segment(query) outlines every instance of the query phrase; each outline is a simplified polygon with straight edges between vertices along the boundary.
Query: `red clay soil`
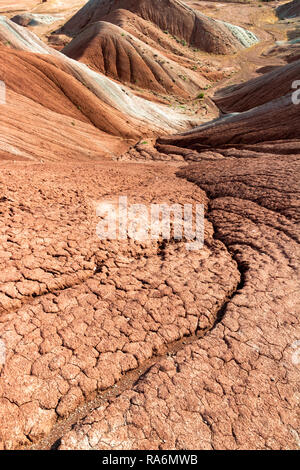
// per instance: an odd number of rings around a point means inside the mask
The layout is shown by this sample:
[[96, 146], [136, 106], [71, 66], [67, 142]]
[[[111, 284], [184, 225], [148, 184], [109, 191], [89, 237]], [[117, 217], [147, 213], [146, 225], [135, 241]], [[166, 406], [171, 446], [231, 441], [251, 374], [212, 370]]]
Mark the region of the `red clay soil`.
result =
[[1, 174], [1, 229], [2, 247], [0, 255], [2, 259], [0, 296], [1, 308], [0, 335], [6, 346], [6, 363], [1, 368], [0, 429], [2, 448], [9, 449], [34, 442], [45, 436], [60, 417], [65, 417], [99, 390], [104, 390], [116, 383], [126, 371], [137, 368], [154, 354], [164, 351], [167, 345], [198, 330], [205, 331], [213, 326], [220, 309], [236, 288], [240, 278], [237, 266], [222, 243], [213, 239], [213, 227], [206, 222], [206, 245], [201, 251], [187, 251], [183, 242], [150, 241], [146, 243], [100, 241], [96, 235], [97, 217], [94, 209], [97, 201], [113, 198], [115, 194], [127, 194], [130, 202], [208, 203], [205, 194], [192, 184], [176, 178], [172, 167], [125, 166], [120, 164], [76, 165], [35, 165], [23, 166], [20, 162], [17, 173], [8, 164]]
[[82, 33], [76, 36], [62, 51], [67, 56], [85, 63], [94, 69], [124, 83], [130, 83], [139, 87], [162, 93], [168, 93], [188, 97], [199, 92], [201, 88], [205, 88], [209, 82], [191, 69], [181, 66], [155, 49], [136, 38], [118, 26], [105, 22], [97, 22], [85, 28]]
[[[161, 135], [187, 128], [188, 116], [183, 114], [182, 122], [173, 110], [135, 97], [126, 87], [43, 45], [28, 29], [21, 29], [2, 19], [0, 23], [0, 79], [6, 83], [6, 101], [0, 108], [0, 449], [208, 449], [296, 449], [300, 447], [299, 322], [299, 241], [300, 105], [293, 104], [291, 83], [299, 78], [299, 60], [274, 69], [283, 59], [269, 63], [266, 48], [285, 32], [285, 22], [265, 26], [273, 39], [234, 56], [217, 58], [224, 67], [240, 64], [242, 77], [255, 73], [256, 78], [229, 88], [225, 83], [213, 99], [228, 114], [178, 135]], [[129, 64], [133, 73], [154, 74], [162, 53], [170, 63], [179, 50], [172, 49], [171, 34], [197, 47], [216, 52], [235, 52], [239, 47], [220, 26], [177, 1], [96, 0], [89, 3], [64, 26], [67, 33], [81, 32], [68, 47], [80, 47], [81, 59], [117, 80], [133, 82], [128, 73]], [[113, 240], [98, 239], [96, 205], [105, 201], [117, 205], [119, 195], [128, 196], [128, 203], [203, 204], [205, 211], [204, 248], [188, 252], [183, 239]], [[193, 64], [193, 50], [180, 44], [183, 55], [176, 60], [176, 71]], [[143, 60], [136, 46], [139, 33], [150, 38]], [[164, 38], [155, 61], [149, 59], [154, 38]], [[119, 62], [108, 55], [124, 53], [124, 70], [117, 67]], [[157, 79], [154, 86], [171, 95], [170, 81], [166, 86]], [[201, 110], [216, 106], [206, 96]], [[274, 67], [270, 72], [257, 76], [261, 66]], [[142, 86], [151, 86], [141, 75]], [[184, 92], [193, 93], [186, 82]], [[275, 5], [262, 7], [274, 12]]]
[[123, 27], [123, 10], [125, 22], [127, 15], [127, 10], [131, 12], [145, 20], [152, 23], [158, 27], [163, 31], [167, 31], [192, 46], [211, 53], [223, 54], [234, 53], [243, 48], [238, 39], [230, 32], [226, 26], [188, 7], [182, 2], [178, 0], [119, 0], [115, 1], [111, 0], [96, 0], [88, 3], [61, 28], [61, 32], [71, 34], [73, 36], [87, 26], [98, 21], [107, 21]]
[[223, 241], [238, 264], [243, 280], [234, 296], [227, 304], [219, 323], [203, 338], [160, 361], [138, 380], [135, 386], [93, 411], [62, 438], [59, 449], [297, 449], [299, 445], [299, 368], [296, 349], [300, 332], [299, 319], [299, 297], [295, 294], [299, 289], [299, 231], [295, 228], [299, 216], [299, 155], [285, 158], [227, 159], [221, 163], [204, 162], [191, 166], [181, 172], [181, 176], [195, 183], [207, 192], [211, 200], [208, 215], [216, 230], [215, 237]]

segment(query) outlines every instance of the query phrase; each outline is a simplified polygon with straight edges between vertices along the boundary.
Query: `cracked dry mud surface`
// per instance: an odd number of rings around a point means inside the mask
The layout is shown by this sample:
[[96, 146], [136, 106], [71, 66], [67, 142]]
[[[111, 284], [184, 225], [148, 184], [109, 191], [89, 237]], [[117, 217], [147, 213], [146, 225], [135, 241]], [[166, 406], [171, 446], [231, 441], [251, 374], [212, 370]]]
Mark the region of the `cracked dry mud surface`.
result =
[[173, 175], [175, 168], [134, 165], [125, 168], [116, 163], [114, 168], [104, 164], [73, 167], [19, 164], [17, 175], [7, 167], [1, 174], [1, 233], [2, 247], [0, 336], [6, 347], [6, 361], [1, 370], [0, 428], [2, 447], [6, 449], [16, 448], [37, 441], [48, 433], [59, 418], [66, 416], [97, 392], [112, 386], [128, 371], [136, 368], [155, 354], [162, 353], [168, 344], [199, 330], [206, 331], [215, 323], [218, 311], [236, 288], [241, 278], [236, 263], [220, 241], [214, 240], [212, 225], [206, 221], [206, 244], [203, 250], [187, 252], [184, 243], [168, 243], [163, 247], [159, 241], [144, 245], [132, 242], [101, 242], [96, 235], [97, 218], [95, 208], [97, 202], [125, 192], [131, 201], [144, 202], [207, 203], [206, 193]]
[[297, 228], [296, 198], [299, 193], [296, 175], [299, 175], [299, 156], [287, 159], [269, 158], [237, 160], [229, 158], [222, 162], [222, 167], [215, 162], [201, 162], [181, 171], [181, 176], [195, 183], [208, 192], [210, 200], [208, 215], [216, 230], [215, 237], [223, 241], [238, 264], [243, 278], [239, 288], [226, 306], [224, 314], [219, 323], [202, 338], [183, 348], [174, 355], [163, 358], [138, 380], [135, 386], [92, 412], [62, 438], [60, 449], [277, 449], [297, 449], [299, 445], [299, 367], [293, 359], [293, 343], [299, 339], [299, 242]]
[[[276, 23], [276, 3], [252, 4], [204, 2], [200, 1], [94, 0], [78, 12], [84, 1], [49, 2], [22, 2], [22, 9], [39, 14], [63, 14], [57, 23], [23, 28], [8, 19], [17, 12], [11, 9], [8, 18], [0, 17], [1, 78], [7, 84], [5, 110], [1, 115], [0, 171], [0, 449], [296, 449], [300, 447], [299, 378], [300, 341], [299, 262], [299, 106], [293, 105], [291, 83], [299, 77], [300, 67], [296, 19]], [[96, 234], [98, 204], [105, 201], [117, 204], [119, 195], [128, 196], [128, 203], [205, 204], [205, 245], [200, 251], [187, 251], [184, 240], [100, 241]], [[203, 15], [251, 28], [261, 42], [246, 49], [228, 27]], [[149, 74], [164, 66], [171, 82], [155, 83]], [[286, 18], [293, 13], [298, 1], [277, 10]], [[205, 99], [195, 100], [194, 80], [205, 92]], [[122, 50], [122, 58], [115, 61], [118, 73], [112, 73], [112, 53]], [[239, 51], [235, 56], [209, 55], [201, 49], [220, 53]], [[0, 1], [0, 10], [7, 16], [9, 2]], [[209, 123], [221, 110], [222, 116]]]

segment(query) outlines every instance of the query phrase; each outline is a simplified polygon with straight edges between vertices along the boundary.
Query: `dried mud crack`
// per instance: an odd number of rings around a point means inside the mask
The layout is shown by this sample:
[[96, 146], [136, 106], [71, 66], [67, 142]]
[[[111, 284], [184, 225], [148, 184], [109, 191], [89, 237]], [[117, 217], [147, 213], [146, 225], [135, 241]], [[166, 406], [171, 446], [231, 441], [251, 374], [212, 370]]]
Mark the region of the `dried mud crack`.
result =
[[[31, 237], [29, 242], [25, 234], [16, 229], [14, 235], [6, 222], [1, 230], [4, 241], [8, 229], [10, 238], [16, 237], [23, 249], [21, 258], [15, 249], [9, 261], [11, 268], [7, 270], [0, 289], [5, 293], [15, 284], [18, 288], [16, 295], [26, 298], [44, 282], [44, 272], [34, 267], [53, 264], [51, 282], [62, 285], [64, 270], [70, 269], [67, 260], [72, 260], [72, 269], [78, 269], [82, 265], [89, 269], [95, 265], [101, 268], [80, 284], [40, 295], [15, 309], [2, 311], [0, 321], [1, 337], [6, 346], [6, 361], [1, 370], [1, 434], [5, 448], [18, 447], [37, 442], [52, 429], [57, 420], [68, 416], [94, 395], [111, 388], [130, 370], [137, 370], [154, 357], [164, 353], [168, 345], [201, 331], [205, 332], [214, 325], [219, 309], [236, 288], [240, 278], [237, 268], [222, 243], [214, 240], [212, 227], [207, 220], [205, 231], [206, 244], [201, 252], [187, 252], [183, 242], [162, 244], [152, 241], [142, 244], [134, 242], [100, 241], [94, 233], [98, 222], [94, 205], [99, 201], [114, 198], [108, 190], [113, 172], [115, 184], [114, 191], [126, 191], [130, 200], [142, 202], [201, 202], [207, 204], [206, 195], [200, 190], [195, 190], [193, 185], [174, 176], [174, 167], [159, 166], [161, 175], [157, 176], [157, 166], [137, 165], [126, 166], [115, 163], [114, 169], [106, 164], [78, 166], [69, 190], [65, 183], [67, 169], [45, 165], [33, 174], [31, 168], [19, 166], [19, 177], [22, 182], [27, 171], [31, 172], [30, 186], [39, 185], [45, 174], [51, 195], [40, 205], [39, 198], [35, 195], [37, 218], [21, 207], [12, 218], [15, 229], [18, 223], [37, 234], [39, 238]], [[38, 211], [49, 214], [52, 207], [52, 231], [47, 228], [47, 240], [42, 238], [42, 231], [35, 228], [42, 218]], [[65, 197], [74, 208], [74, 223], [70, 209], [70, 220], [64, 221], [65, 211], [60, 209], [60, 204], [64, 207]], [[58, 240], [68, 240], [69, 233], [74, 243], [69, 243], [76, 254], [76, 260], [67, 256], [65, 243]], [[34, 279], [29, 283], [21, 279], [13, 284], [13, 276], [26, 271], [27, 277]], [[43, 239], [51, 248], [42, 251], [40, 245]], [[92, 266], [86, 265], [86, 256], [89, 260], [92, 252], [93, 256]], [[95, 176], [95, 170], [101, 171], [101, 184]], [[23, 182], [20, 188], [20, 197], [27, 191]], [[18, 197], [18, 188], [14, 192], [15, 208]], [[5, 173], [11, 170], [5, 169], [2, 182], [7, 182]], [[76, 188], [76, 183], [83, 189], [80, 193]], [[27, 291], [21, 290], [25, 282]], [[24, 253], [28, 244], [28, 256]]]
[[[71, 450], [214, 449], [298, 449], [300, 445], [299, 381], [300, 323], [300, 244], [299, 221], [300, 127], [297, 82], [300, 73], [298, 1], [241, 3], [188, 0], [93, 0], [66, 0], [61, 6], [54, 2], [22, 2], [18, 16], [1, 1], [0, 53], [0, 169], [0, 450], [23, 449]], [[185, 240], [149, 239], [143, 242], [131, 239], [98, 239], [98, 203], [118, 204], [120, 196], [127, 196], [128, 204], [205, 205], [204, 247], [197, 251], [186, 250]]]
[[[236, 179], [236, 159], [226, 159], [221, 170], [217, 163], [204, 161], [182, 170], [181, 175], [208, 190], [211, 198], [208, 215], [215, 228], [217, 238], [221, 239], [240, 267], [240, 286], [218, 315], [218, 320], [212, 329], [202, 338], [193, 338], [190, 344], [182, 346], [174, 355], [161, 358], [130, 387], [110, 402], [99, 406], [61, 438], [59, 449], [150, 449], [225, 449], [247, 449], [298, 448], [299, 416], [298, 412], [299, 388], [297, 364], [293, 360], [294, 348], [299, 332], [297, 287], [299, 252], [291, 201], [283, 182], [291, 187], [298, 157], [293, 159], [294, 165], [292, 170], [285, 160], [272, 159], [272, 177], [269, 173], [270, 157], [259, 159], [260, 172], [257, 167], [258, 163], [248, 158], [239, 161], [238, 181], [233, 186], [229, 175]], [[247, 197], [239, 198], [240, 186], [248, 186]], [[280, 208], [276, 203], [279, 187], [281, 194]]]
[[[95, 398], [85, 402], [66, 418], [59, 420], [52, 430], [49, 435], [44, 438], [39, 442], [30, 447], [25, 448], [35, 450], [56, 450], [60, 447], [63, 436], [69, 432], [89, 416], [89, 414], [117, 398], [123, 393], [134, 388], [137, 383], [144, 378], [151, 368], [160, 361], [176, 355], [183, 348], [187, 345], [191, 345], [214, 329], [222, 320], [226, 312], [227, 306], [237, 292], [243, 288], [244, 284], [244, 268], [240, 273], [240, 280], [223, 304], [213, 313], [214, 321], [211, 327], [204, 329], [198, 329], [192, 334], [172, 343], [165, 345], [163, 353], [155, 355], [151, 358], [140, 365], [138, 369], [125, 373], [123, 377], [112, 387], [99, 394], [97, 392]], [[166, 241], [162, 244], [164, 252], [166, 250], [167, 242]], [[206, 214], [209, 220], [209, 212]]]
[[[84, 403], [74, 412], [68, 417], [57, 422], [50, 434], [37, 443], [32, 446], [26, 447], [27, 450], [57, 450], [61, 444], [62, 437], [69, 432], [84, 419], [88, 417], [91, 412], [108, 403], [119, 396], [128, 389], [132, 389], [147, 373], [157, 362], [166, 358], [173, 356], [184, 347], [191, 344], [200, 338], [204, 337], [211, 329], [205, 330], [198, 330], [193, 334], [171, 344], [165, 346], [165, 352], [159, 355], [155, 355], [144, 363], [136, 370], [127, 373], [112, 387], [99, 394], [93, 399]], [[234, 296], [236, 291], [234, 291], [225, 302], [215, 315], [216, 320], [211, 328], [212, 329], [221, 321], [225, 313], [229, 300]], [[239, 289], [243, 286], [241, 281], [236, 288]]]

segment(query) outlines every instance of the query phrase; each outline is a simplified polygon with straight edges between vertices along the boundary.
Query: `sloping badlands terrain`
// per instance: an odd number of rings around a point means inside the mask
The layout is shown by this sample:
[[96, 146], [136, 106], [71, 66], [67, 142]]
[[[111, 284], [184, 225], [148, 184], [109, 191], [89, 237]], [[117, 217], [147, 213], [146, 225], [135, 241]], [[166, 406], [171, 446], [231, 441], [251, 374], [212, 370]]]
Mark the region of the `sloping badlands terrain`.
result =
[[[95, 449], [300, 449], [299, 374], [300, 363], [299, 290], [300, 59], [299, 2], [232, 2], [161, 0], [113, 0], [18, 2], [18, 8], [0, 0], [0, 346], [0, 449]], [[187, 204], [204, 206], [204, 244], [201, 249], [187, 250], [186, 240], [174, 237], [136, 240], [131, 235], [118, 239], [100, 239], [97, 234], [99, 203], [117, 205], [120, 196], [126, 196], [129, 204]]]

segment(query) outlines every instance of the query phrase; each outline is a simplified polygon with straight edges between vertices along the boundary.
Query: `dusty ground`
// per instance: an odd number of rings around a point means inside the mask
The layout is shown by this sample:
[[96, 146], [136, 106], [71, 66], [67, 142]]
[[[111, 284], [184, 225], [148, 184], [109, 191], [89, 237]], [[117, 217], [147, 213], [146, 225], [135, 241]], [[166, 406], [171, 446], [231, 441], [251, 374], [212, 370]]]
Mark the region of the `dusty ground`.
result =
[[[300, 447], [299, 380], [299, 149], [299, 109], [292, 101], [291, 83], [300, 77], [299, 45], [285, 42], [298, 34], [298, 19], [276, 18], [275, 7], [286, 2], [232, 2], [189, 1], [185, 4], [213, 18], [233, 22], [256, 33], [261, 42], [234, 54], [217, 55], [179, 43], [163, 30], [151, 7], [138, 13], [134, 22], [128, 13], [111, 13], [112, 26], [99, 25], [73, 39], [58, 32], [85, 2], [50, 2], [18, 2], [18, 9], [0, 0], [0, 10], [10, 18], [18, 13], [61, 14], [58, 22], [14, 30], [10, 23], [0, 22], [1, 79], [7, 83], [7, 102], [0, 105], [0, 347], [0, 449], [296, 449]], [[95, 232], [99, 219], [95, 210], [100, 201], [116, 201], [119, 195], [126, 195], [131, 203], [203, 204], [205, 209], [205, 244], [201, 250], [187, 251], [183, 240], [100, 241]], [[174, 73], [165, 69], [164, 83], [147, 81], [143, 75], [155, 74], [163, 56], [174, 62]], [[100, 80], [68, 59], [68, 54], [106, 75]], [[185, 69], [191, 81], [182, 80], [172, 91], [170, 82]], [[135, 37], [144, 42], [144, 62], [138, 62]], [[110, 51], [123, 51], [122, 61], [108, 61]], [[221, 113], [234, 114], [200, 127]], [[204, 96], [195, 100], [197, 79]], [[56, 52], [68, 43], [65, 57]], [[155, 46], [157, 57], [149, 59]], [[142, 71], [138, 85], [135, 74]], [[51, 49], [52, 40], [61, 42]], [[294, 5], [281, 11], [294, 11]]]

